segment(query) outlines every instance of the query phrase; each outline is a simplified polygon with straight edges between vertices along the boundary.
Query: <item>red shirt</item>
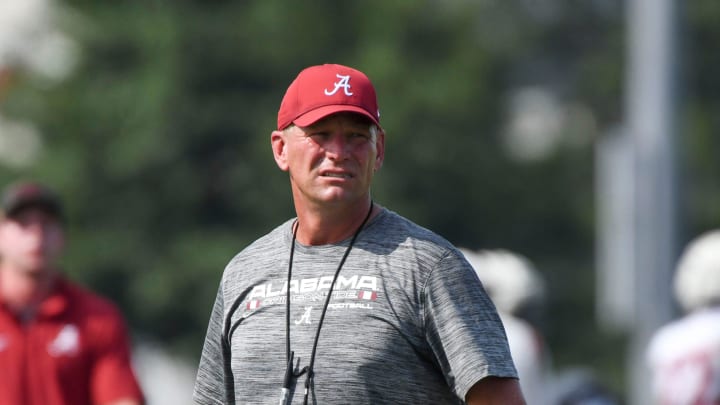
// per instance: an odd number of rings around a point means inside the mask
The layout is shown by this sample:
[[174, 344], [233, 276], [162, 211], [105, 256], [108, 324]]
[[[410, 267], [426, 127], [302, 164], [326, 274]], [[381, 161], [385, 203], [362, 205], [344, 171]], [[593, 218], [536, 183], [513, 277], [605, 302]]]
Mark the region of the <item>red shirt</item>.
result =
[[0, 302], [0, 405], [96, 405], [123, 398], [134, 398], [142, 402], [142, 393], [131, 366], [129, 341], [125, 323], [119, 311], [110, 301], [65, 280], [61, 280], [51, 295], [43, 301], [35, 318], [23, 324]]

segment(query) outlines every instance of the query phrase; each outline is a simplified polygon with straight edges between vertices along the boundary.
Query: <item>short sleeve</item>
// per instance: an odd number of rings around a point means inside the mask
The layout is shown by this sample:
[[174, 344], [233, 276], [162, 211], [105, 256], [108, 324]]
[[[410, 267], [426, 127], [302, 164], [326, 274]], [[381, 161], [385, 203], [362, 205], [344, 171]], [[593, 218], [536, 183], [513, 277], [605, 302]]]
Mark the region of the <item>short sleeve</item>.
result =
[[227, 393], [227, 389], [225, 385], [226, 376], [225, 365], [223, 355], [222, 345], [224, 310], [224, 302], [222, 292], [222, 288], [219, 288], [215, 302], [212, 311], [202, 351], [195, 384], [193, 396], [195, 404], [209, 405], [216, 404], [220, 405], [224, 403]]
[[502, 322], [493, 304], [469, 263], [457, 252], [451, 249], [439, 262], [436, 268], [431, 273], [424, 291], [424, 315], [427, 339], [449, 385], [460, 399], [464, 398], [468, 390], [478, 381], [489, 376], [517, 378], [517, 373], [514, 366]]
[[134, 399], [142, 403], [144, 399], [131, 363], [130, 341], [125, 323], [119, 311], [113, 307], [108, 307], [102, 315], [94, 315], [91, 326], [95, 331], [92, 344], [94, 351], [93, 367], [90, 372], [90, 387], [93, 403], [106, 403], [120, 399], [127, 398]]

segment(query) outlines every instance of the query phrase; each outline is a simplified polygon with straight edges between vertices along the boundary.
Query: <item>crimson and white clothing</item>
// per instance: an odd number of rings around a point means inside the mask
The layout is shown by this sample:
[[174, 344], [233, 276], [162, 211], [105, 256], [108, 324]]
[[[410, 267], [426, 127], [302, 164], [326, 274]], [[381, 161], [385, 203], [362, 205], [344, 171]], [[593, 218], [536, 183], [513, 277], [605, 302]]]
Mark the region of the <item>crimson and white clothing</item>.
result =
[[33, 320], [22, 322], [0, 301], [0, 405], [97, 405], [124, 398], [134, 399], [142, 403], [143, 398], [140, 387], [131, 367], [129, 342], [125, 323], [119, 311], [110, 301], [65, 280], [60, 280], [52, 294], [43, 301]]
[[720, 306], [693, 312], [659, 329], [651, 341], [648, 351], [648, 360], [653, 376], [653, 392], [656, 404], [663, 405], [720, 405]]

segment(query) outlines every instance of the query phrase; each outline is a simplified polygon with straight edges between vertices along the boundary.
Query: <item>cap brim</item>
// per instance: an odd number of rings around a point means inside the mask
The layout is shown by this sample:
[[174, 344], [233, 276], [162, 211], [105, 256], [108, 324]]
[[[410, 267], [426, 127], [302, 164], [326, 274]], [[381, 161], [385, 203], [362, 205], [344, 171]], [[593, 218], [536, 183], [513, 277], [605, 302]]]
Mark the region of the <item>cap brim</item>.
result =
[[3, 209], [3, 214], [7, 217], [14, 217], [26, 209], [38, 209], [60, 219], [63, 219], [63, 213], [61, 208], [56, 201], [41, 199], [36, 200], [31, 200], [18, 202]]
[[363, 108], [351, 105], [329, 105], [317, 108], [302, 115], [293, 120], [294, 124], [301, 127], [306, 127], [311, 125], [323, 118], [336, 113], [345, 112], [358, 113], [370, 119], [376, 125], [380, 126], [378, 119]]

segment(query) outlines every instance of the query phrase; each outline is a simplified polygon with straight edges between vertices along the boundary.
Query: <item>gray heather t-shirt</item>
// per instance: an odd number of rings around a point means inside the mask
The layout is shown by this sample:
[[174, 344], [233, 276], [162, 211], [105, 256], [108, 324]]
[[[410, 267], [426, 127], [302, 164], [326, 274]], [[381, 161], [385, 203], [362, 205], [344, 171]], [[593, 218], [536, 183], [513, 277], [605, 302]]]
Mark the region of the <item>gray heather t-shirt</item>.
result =
[[[501, 321], [472, 268], [461, 253], [446, 240], [387, 209], [383, 209], [361, 232], [340, 272], [320, 333], [314, 364], [314, 379], [310, 391], [310, 404], [459, 404], [473, 384], [486, 376], [517, 377]], [[292, 219], [259, 239], [233, 258], [225, 270], [211, 316], [195, 385], [194, 399], [197, 404], [226, 404], [228, 392], [233, 392], [236, 404], [278, 404], [286, 368], [286, 299], [289, 253], [292, 240]], [[292, 267], [290, 322], [290, 341], [297, 363], [296, 372], [308, 365], [322, 309], [334, 274], [351, 238], [340, 243], [320, 246], [296, 245]], [[302, 403], [306, 375], [301, 375], [291, 386], [291, 404]]]

